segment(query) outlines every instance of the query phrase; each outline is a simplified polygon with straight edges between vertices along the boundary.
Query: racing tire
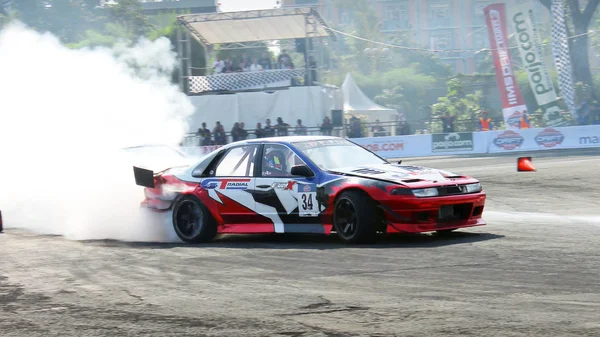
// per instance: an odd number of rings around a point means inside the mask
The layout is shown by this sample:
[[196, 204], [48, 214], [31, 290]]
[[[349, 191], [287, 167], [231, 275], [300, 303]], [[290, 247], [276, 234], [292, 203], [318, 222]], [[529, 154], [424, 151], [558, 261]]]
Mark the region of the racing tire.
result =
[[205, 205], [200, 202], [196, 197], [190, 196], [185, 196], [177, 200], [173, 208], [172, 217], [173, 227], [178, 237], [183, 241], [187, 243], [203, 243], [212, 241], [217, 234], [217, 226], [216, 222]]
[[373, 243], [376, 238], [377, 230], [375, 224], [378, 217], [375, 202], [363, 192], [354, 190], [350, 190], [341, 193], [339, 197], [335, 200], [333, 215], [333, 224], [338, 236], [346, 243], [355, 244], [362, 244]]

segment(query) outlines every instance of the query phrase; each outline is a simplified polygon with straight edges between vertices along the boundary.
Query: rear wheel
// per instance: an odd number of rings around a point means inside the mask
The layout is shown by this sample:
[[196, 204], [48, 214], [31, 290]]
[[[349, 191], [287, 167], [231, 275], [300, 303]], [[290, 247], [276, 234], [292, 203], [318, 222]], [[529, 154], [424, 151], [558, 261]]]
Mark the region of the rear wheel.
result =
[[174, 206], [172, 219], [175, 232], [182, 241], [189, 243], [195, 243], [208, 242], [213, 240], [217, 233], [217, 228], [216, 223], [208, 210], [197, 198], [190, 196], [185, 196], [178, 200]]
[[333, 221], [334, 227], [338, 235], [344, 242], [356, 244], [365, 243], [370, 243], [375, 241], [377, 231], [376, 230], [377, 213], [375, 203], [370, 197], [359, 191], [345, 191], [337, 199], [334, 206]]

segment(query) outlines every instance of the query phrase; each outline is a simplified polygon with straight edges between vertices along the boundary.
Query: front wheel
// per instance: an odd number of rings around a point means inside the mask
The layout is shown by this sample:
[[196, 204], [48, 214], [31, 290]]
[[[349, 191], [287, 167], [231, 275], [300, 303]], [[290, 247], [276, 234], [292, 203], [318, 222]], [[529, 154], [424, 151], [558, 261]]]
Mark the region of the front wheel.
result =
[[175, 232], [182, 241], [189, 243], [195, 243], [208, 242], [213, 240], [217, 233], [217, 228], [216, 223], [206, 207], [196, 198], [191, 196], [185, 196], [177, 201], [173, 208], [173, 215], [172, 219]]
[[338, 235], [344, 242], [356, 244], [369, 243], [375, 241], [377, 231], [375, 226], [377, 219], [376, 205], [371, 198], [362, 192], [356, 191], [345, 191], [337, 199], [334, 206], [333, 221], [334, 227]]

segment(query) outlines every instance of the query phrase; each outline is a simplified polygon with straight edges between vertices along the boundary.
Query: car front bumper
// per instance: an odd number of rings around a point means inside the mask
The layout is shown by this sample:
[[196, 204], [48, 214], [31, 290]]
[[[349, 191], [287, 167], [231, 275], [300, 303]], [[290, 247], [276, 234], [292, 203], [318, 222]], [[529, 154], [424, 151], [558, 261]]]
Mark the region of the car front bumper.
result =
[[486, 196], [484, 192], [470, 194], [446, 196], [440, 197], [418, 198], [414, 197], [408, 198], [392, 198], [380, 202], [380, 206], [383, 211], [387, 225], [387, 233], [417, 233], [480, 226], [487, 225], [482, 216], [485, 204]]

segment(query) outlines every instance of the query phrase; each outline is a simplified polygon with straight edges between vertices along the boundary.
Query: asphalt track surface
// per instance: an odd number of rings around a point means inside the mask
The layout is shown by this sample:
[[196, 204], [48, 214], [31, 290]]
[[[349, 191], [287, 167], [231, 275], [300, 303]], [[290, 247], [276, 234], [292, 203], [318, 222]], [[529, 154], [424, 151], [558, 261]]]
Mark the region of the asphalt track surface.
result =
[[346, 247], [334, 237], [278, 236], [228, 236], [208, 245], [192, 247], [178, 244], [140, 244], [110, 241], [70, 241], [57, 236], [44, 236], [9, 228], [0, 236], [0, 336], [388, 336], [600, 336], [600, 174], [600, 152], [534, 154], [535, 173], [516, 173], [515, 156], [465, 158], [409, 159], [404, 162], [442, 168], [479, 177], [488, 193], [488, 204], [484, 215], [489, 224], [475, 229], [463, 230], [447, 237], [428, 234], [382, 238], [375, 246]]

